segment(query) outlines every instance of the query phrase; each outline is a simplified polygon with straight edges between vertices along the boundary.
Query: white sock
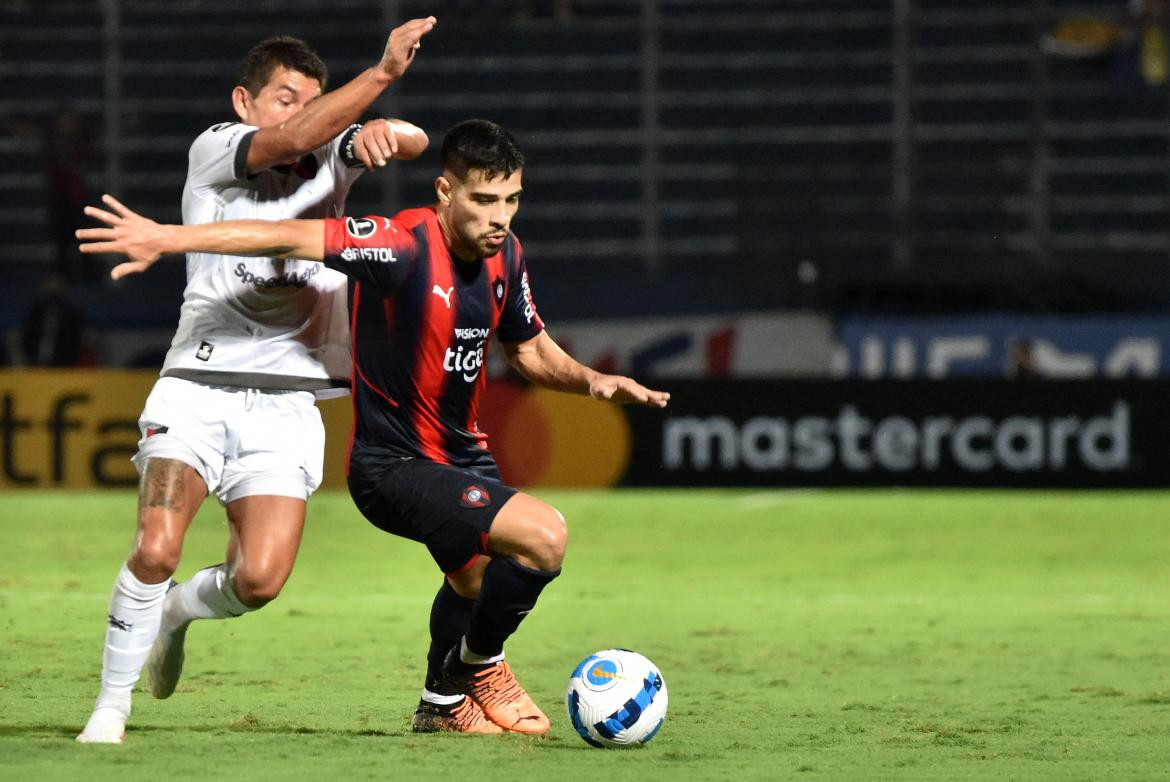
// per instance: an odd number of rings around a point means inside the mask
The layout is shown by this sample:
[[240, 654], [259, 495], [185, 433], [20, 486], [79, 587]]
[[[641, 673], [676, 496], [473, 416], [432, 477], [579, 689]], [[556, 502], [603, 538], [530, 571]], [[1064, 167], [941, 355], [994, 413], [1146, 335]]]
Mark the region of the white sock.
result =
[[468, 648], [465, 637], [462, 637], [460, 645], [460, 658], [463, 663], [478, 665], [493, 664], [505, 659], [505, 654], [502, 652], [496, 655], [486, 657], [478, 654]]
[[447, 695], [440, 695], [424, 688], [421, 695], [421, 700], [434, 705], [447, 706], [455, 704], [459, 702], [465, 697], [463, 694]]
[[238, 616], [252, 610], [239, 601], [234, 592], [226, 565], [221, 564], [195, 572], [191, 578], [175, 587], [168, 601], [165, 629], [170, 632], [197, 619], [225, 618]]
[[123, 711], [128, 717], [130, 710], [130, 694], [139, 677], [160, 626], [163, 602], [170, 582], [166, 580], [158, 584], [143, 584], [131, 572], [124, 563], [116, 578], [108, 608], [108, 622], [103, 659], [102, 685], [97, 704], [98, 708], [113, 707]]

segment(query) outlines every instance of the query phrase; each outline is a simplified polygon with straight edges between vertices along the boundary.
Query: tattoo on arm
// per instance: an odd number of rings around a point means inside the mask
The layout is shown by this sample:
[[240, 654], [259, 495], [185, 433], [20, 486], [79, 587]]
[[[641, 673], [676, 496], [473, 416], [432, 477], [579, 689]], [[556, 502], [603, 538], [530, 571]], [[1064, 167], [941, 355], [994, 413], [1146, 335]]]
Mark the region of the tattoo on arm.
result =
[[140, 502], [145, 507], [161, 507], [173, 512], [182, 512], [185, 502], [185, 479], [184, 472], [188, 465], [177, 460], [153, 458], [149, 460], [140, 485]]

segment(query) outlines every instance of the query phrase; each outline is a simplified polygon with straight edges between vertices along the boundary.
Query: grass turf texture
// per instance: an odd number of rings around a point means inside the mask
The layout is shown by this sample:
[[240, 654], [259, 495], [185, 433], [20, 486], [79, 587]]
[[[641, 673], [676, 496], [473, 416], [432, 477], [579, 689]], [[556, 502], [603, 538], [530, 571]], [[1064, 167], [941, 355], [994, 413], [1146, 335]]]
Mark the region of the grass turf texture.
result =
[[[1149, 779], [1164, 776], [1170, 764], [1170, 586], [1167, 493], [642, 491], [541, 493], [569, 518], [571, 534], [565, 571], [508, 647], [520, 679], [554, 720], [548, 737], [413, 735], [408, 726], [420, 684], [427, 612], [439, 578], [421, 547], [383, 534], [363, 522], [344, 494], [315, 497], [298, 567], [278, 602], [242, 620], [197, 623], [189, 633], [187, 669], [175, 697], [163, 702], [138, 691], [125, 745], [96, 747], [73, 742], [96, 696], [107, 592], [131, 538], [135, 498], [127, 493], [6, 493], [0, 500], [3, 566], [0, 570], [0, 779], [205, 779], [212, 775], [251, 780], [454, 778], [485, 780], [603, 779], [695, 780], [814, 779]], [[617, 644], [641, 651], [660, 665], [672, 699], [665, 726], [649, 746], [633, 751], [592, 750], [572, 732], [561, 703], [568, 674], [585, 654]], [[190, 532], [179, 577], [221, 559], [227, 537], [219, 507], [208, 502]]]

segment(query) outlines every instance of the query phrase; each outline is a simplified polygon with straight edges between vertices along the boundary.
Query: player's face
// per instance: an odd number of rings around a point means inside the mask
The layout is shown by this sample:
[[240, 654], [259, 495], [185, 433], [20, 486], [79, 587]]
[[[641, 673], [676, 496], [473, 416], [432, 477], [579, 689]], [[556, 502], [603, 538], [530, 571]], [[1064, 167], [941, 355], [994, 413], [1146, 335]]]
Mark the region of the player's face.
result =
[[278, 66], [258, 94], [253, 96], [243, 86], [237, 86], [233, 95], [233, 102], [242, 122], [260, 128], [275, 126], [286, 121], [322, 93], [319, 80], [284, 66]]
[[512, 220], [518, 210], [522, 191], [522, 170], [516, 170], [507, 179], [498, 174], [489, 180], [482, 169], [471, 169], [464, 180], [447, 171], [437, 179], [436, 186], [440, 201], [439, 216], [454, 254], [466, 260], [495, 255], [503, 245]]

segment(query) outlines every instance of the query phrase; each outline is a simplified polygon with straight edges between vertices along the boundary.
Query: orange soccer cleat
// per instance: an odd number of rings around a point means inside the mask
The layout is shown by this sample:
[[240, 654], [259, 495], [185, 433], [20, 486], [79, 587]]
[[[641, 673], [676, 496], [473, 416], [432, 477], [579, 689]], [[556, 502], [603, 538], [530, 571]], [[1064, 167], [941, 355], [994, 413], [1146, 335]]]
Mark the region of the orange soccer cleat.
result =
[[471, 698], [465, 697], [456, 704], [449, 706], [443, 706], [421, 701], [412, 718], [412, 728], [415, 733], [452, 732], [479, 734], [502, 734], [504, 730], [487, 718], [480, 707]]
[[504, 660], [486, 665], [473, 665], [461, 662], [457, 646], [448, 655], [444, 663], [443, 670], [447, 683], [474, 700], [493, 723], [509, 731], [531, 734], [544, 734], [550, 729], [549, 719], [536, 705], [516, 679], [509, 666]]

